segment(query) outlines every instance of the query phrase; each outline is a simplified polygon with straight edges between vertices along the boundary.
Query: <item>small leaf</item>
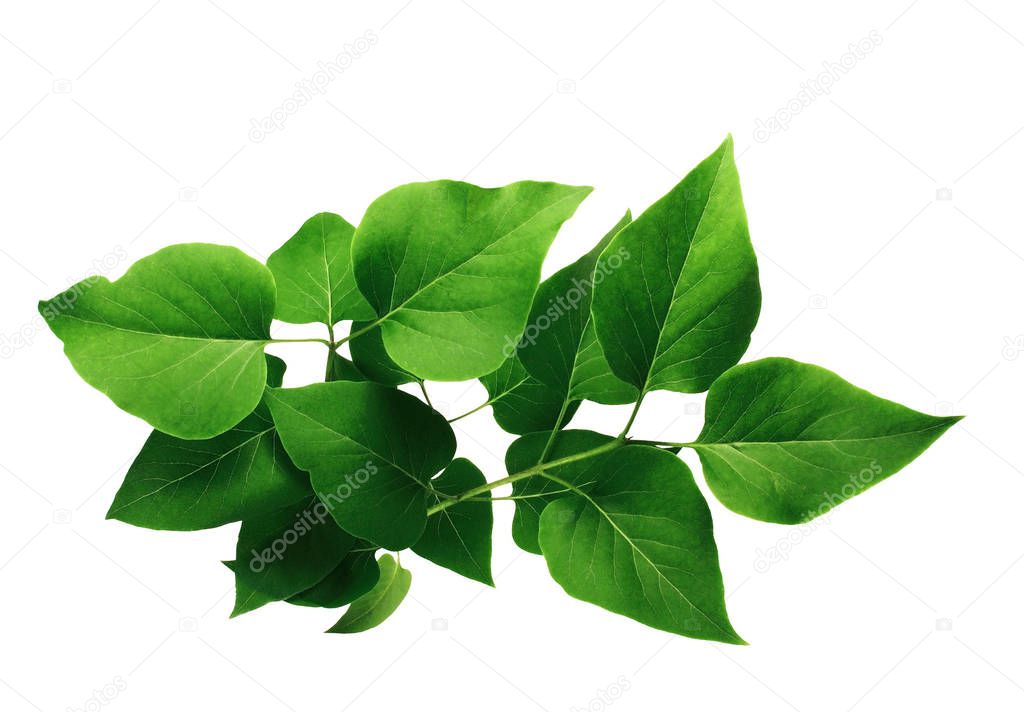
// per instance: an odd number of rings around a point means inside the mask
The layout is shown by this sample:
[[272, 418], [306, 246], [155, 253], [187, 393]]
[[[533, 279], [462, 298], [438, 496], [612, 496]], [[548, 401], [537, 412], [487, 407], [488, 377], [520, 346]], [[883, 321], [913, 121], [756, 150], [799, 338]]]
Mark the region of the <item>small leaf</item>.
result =
[[[353, 550], [344, 557], [338, 566], [322, 580], [310, 588], [287, 599], [290, 604], [326, 608], [335, 608], [350, 604], [370, 591], [377, 583], [380, 573], [373, 549]], [[365, 546], [365, 543], [357, 542], [357, 546]]]
[[238, 564], [235, 560], [221, 562], [235, 574], [235, 601], [230, 617], [233, 618], [258, 609], [276, 600], [273, 596], [266, 595], [251, 587], [237, 576]]
[[[253, 413], [227, 432], [209, 440], [184, 440], [156, 431], [152, 433], [130, 467], [107, 514], [108, 518], [151, 529], [187, 531], [216, 527], [270, 511], [309, 496], [309, 478], [292, 463], [279, 440], [268, 409], [262, 401]], [[268, 354], [268, 379], [272, 385], [280, 385], [285, 362]]]
[[367, 380], [366, 376], [348, 359], [342, 356], [332, 349], [328, 351], [327, 363], [325, 377], [325, 382], [340, 381], [363, 381]]
[[[565, 392], [545, 385], [529, 374], [514, 355], [495, 371], [479, 379], [488, 393], [494, 419], [504, 431], [515, 434], [554, 429], [565, 400]], [[561, 419], [560, 427], [564, 427], [572, 418], [579, 406], [579, 401], [572, 401], [566, 405], [566, 411]]]
[[718, 499], [735, 512], [760, 520], [790, 524], [808, 521], [894, 474], [920, 454], [960, 418], [930, 416], [870, 394], [822, 368], [782, 358], [769, 358], [737, 366], [726, 373], [712, 385], [706, 402], [707, 422], [694, 447], [701, 460], [707, 482]]
[[561, 224], [570, 217], [591, 189], [550, 183], [522, 182], [487, 190], [458, 181], [407, 184], [390, 191], [370, 204], [353, 240], [353, 261], [358, 286], [382, 320], [382, 336], [389, 355], [403, 369], [424, 380], [453, 381], [475, 378], [499, 368], [505, 357], [502, 352], [506, 342], [515, 343], [523, 329], [539, 281], [541, 264]]
[[591, 305], [594, 287], [623, 262], [623, 254], [601, 255], [609, 243], [632, 220], [629, 211], [590, 251], [575, 262], [560, 270], [544, 281], [537, 291], [524, 333], [516, 348], [516, 356], [529, 374], [551, 389], [575, 399], [590, 397], [601, 402], [626, 403], [635, 401], [639, 396], [638, 390], [613, 375], [597, 343], [591, 323]]
[[318, 322], [331, 326], [343, 320], [374, 318], [373, 310], [356, 287], [351, 267], [351, 243], [355, 228], [337, 214], [319, 213], [304, 223], [295, 235], [269, 257], [267, 264], [276, 279], [278, 297], [275, 315], [280, 320], [292, 323]]
[[371, 591], [353, 602], [349, 608], [336, 624], [326, 631], [330, 633], [356, 633], [371, 629], [379, 625], [394, 613], [408, 592], [411, 582], [411, 572], [401, 567], [390, 555], [386, 554], [379, 559], [380, 574], [378, 581]]
[[312, 485], [342, 528], [383, 548], [396, 551], [414, 545], [423, 533], [426, 522], [427, 496], [430, 478], [451, 462], [455, 449], [455, 437], [444, 417], [410, 394], [368, 382], [337, 381], [292, 389], [269, 389], [267, 399], [283, 443], [296, 465], [310, 473]]
[[[429, 517], [422, 538], [411, 548], [415, 553], [437, 564], [469, 578], [494, 586], [491, 571], [491, 541], [493, 525], [492, 505], [490, 501], [466, 501], [449, 507]], [[467, 459], [457, 458], [431, 483], [437, 494], [431, 496], [431, 505], [442, 501], [442, 495], [456, 496], [486, 483], [486, 479], [477, 467]], [[490, 498], [487, 492], [483, 497]]]
[[726, 614], [724, 591], [709, 510], [686, 465], [671, 453], [645, 446], [627, 446], [597, 458], [590, 470], [595, 476], [592, 483], [577, 486], [556, 476], [555, 483], [573, 487], [574, 492], [547, 505], [541, 514], [539, 541], [551, 574], [569, 595], [632, 618], [649, 626], [688, 637], [743, 645]]
[[[534, 554], [542, 554], [538, 539], [541, 513], [547, 504], [568, 493], [566, 488], [545, 477], [534, 476], [513, 482], [513, 495], [522, 499], [516, 499], [512, 527], [513, 539], [520, 548]], [[508, 449], [505, 456], [506, 469], [511, 475], [539, 464], [550, 437], [549, 432], [534, 432], [526, 435], [513, 442]], [[559, 433], [553, 441], [544, 461], [551, 461], [595, 448], [614, 440], [611, 436], [587, 430], [567, 430]], [[589, 471], [595, 463], [595, 459], [585, 459], [547, 470], [552, 474], [577, 486], [592, 482], [595, 476]]]
[[597, 335], [613, 373], [642, 392], [663, 389], [690, 393], [705, 391], [717, 377], [738, 361], [746, 349], [761, 306], [756, 259], [750, 241], [733, 154], [731, 137], [666, 195], [615, 236], [601, 257], [622, 254], [623, 263], [595, 287], [593, 311]]
[[593, 319], [590, 318], [584, 331], [576, 361], [570, 393], [571, 398], [584, 399], [608, 405], [635, 403], [639, 396], [639, 389], [621, 380], [613, 374], [597, 337]]
[[236, 546], [235, 573], [246, 589], [252, 589], [275, 600], [281, 600], [307, 589], [320, 581], [334, 569], [353, 546], [353, 537], [339, 528], [332, 518], [326, 505], [314, 496], [292, 505], [243, 521]]
[[64, 344], [66, 354], [81, 377], [126, 411], [146, 420], [160, 431], [185, 439], [211, 438], [230, 429], [256, 408], [265, 386], [266, 366], [263, 354], [275, 305], [275, 286], [270, 270], [233, 247], [202, 244], [170, 246], [138, 261], [115, 283], [98, 276], [86, 279], [59, 296], [39, 304], [39, 311]]
[[[392, 360], [385, 349], [381, 334], [380, 326], [371, 329], [365, 333], [350, 340], [349, 347], [353, 362], [356, 366], [366, 377], [375, 382], [391, 386], [396, 386], [415, 381], [416, 377], [405, 371]], [[351, 326], [352, 334], [369, 326], [370, 322], [354, 322]]]

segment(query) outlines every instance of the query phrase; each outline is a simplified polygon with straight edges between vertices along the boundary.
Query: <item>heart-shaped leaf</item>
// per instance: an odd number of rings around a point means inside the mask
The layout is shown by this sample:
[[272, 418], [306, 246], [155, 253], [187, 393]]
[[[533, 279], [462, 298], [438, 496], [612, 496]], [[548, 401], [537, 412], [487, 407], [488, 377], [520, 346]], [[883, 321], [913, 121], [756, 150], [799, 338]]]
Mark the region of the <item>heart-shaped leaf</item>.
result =
[[522, 182], [490, 190], [455, 181], [407, 184], [386, 193], [371, 203], [355, 233], [353, 257], [357, 284], [382, 321], [382, 339], [389, 355], [400, 367], [422, 379], [449, 381], [473, 379], [496, 369], [505, 358], [502, 352], [507, 341], [514, 345], [522, 331], [540, 278], [541, 264], [561, 224], [570, 217], [591, 189], [550, 183]]
[[262, 395], [267, 374], [263, 354], [275, 305], [275, 282], [268, 268], [232, 247], [203, 244], [189, 244], [167, 247], [134, 263], [124, 276], [112, 283], [101, 277], [88, 278], [38, 307], [56, 335], [64, 342], [65, 353], [80, 376], [127, 412], [139, 416], [161, 431], [185, 439], [210, 438], [229, 430], [255, 409]]

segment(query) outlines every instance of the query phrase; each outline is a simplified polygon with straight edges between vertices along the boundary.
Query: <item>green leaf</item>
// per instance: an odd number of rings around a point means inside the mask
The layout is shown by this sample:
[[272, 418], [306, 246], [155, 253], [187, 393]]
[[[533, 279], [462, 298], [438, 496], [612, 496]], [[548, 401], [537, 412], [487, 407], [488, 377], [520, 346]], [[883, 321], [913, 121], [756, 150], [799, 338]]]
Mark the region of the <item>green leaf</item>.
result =
[[[626, 403], [635, 401], [639, 396], [639, 392], [613, 375], [593, 334], [591, 323], [591, 304], [594, 286], [604, 280], [623, 260], [622, 254], [601, 256], [612, 239], [632, 220], [629, 211], [600, 241], [594, 248], [575, 262], [560, 270], [543, 282], [537, 291], [524, 333], [516, 348], [516, 354], [528, 373], [548, 387], [575, 399], [589, 397], [600, 402]], [[585, 341], [587, 331], [591, 331], [590, 344]], [[588, 353], [581, 353], [586, 345]]]
[[338, 527], [325, 504], [315, 497], [309, 497], [298, 503], [243, 521], [238, 537], [234, 570], [244, 589], [253, 589], [273, 600], [282, 600], [309, 588], [323, 579], [337, 566], [353, 546], [354, 538]]
[[560, 428], [569, 423], [579, 406], [579, 401], [566, 402], [565, 392], [546, 386], [528, 373], [514, 355], [505, 361], [497, 370], [479, 379], [487, 391], [494, 419], [504, 431], [515, 434], [521, 434], [554, 428], [564, 404], [567, 409], [561, 419]]
[[356, 633], [371, 629], [379, 625], [394, 613], [408, 592], [411, 582], [411, 572], [401, 567], [390, 555], [384, 554], [379, 561], [380, 573], [379, 580], [372, 590], [354, 602], [336, 624], [326, 631], [330, 633]]
[[287, 599], [290, 604], [326, 608], [335, 608], [350, 604], [370, 591], [377, 583], [380, 573], [373, 549], [364, 549], [358, 551], [354, 550], [345, 556], [337, 567], [322, 580], [314, 586]]
[[294, 323], [318, 322], [331, 326], [343, 320], [374, 318], [373, 309], [357, 289], [351, 266], [351, 244], [355, 228], [337, 214], [319, 213], [304, 223], [295, 235], [269, 257], [267, 264], [276, 280], [278, 295], [275, 317], [283, 321]]
[[342, 356], [332, 349], [328, 353], [325, 377], [325, 382], [340, 381], [363, 381], [367, 380], [366, 376], [356, 367], [352, 361]]
[[624, 260], [595, 289], [593, 312], [597, 334], [614, 375], [643, 391], [662, 389], [685, 392], [704, 392], [717, 376], [736, 363], [746, 349], [761, 306], [756, 259], [750, 242], [733, 153], [731, 137], [666, 195], [615, 236], [602, 258], [621, 254]]
[[357, 230], [352, 247], [357, 284], [382, 320], [382, 336], [389, 355], [401, 368], [424, 380], [453, 381], [475, 378], [497, 369], [505, 358], [505, 343], [515, 343], [522, 331], [540, 278], [541, 263], [562, 223], [569, 218], [591, 189], [550, 183], [522, 182], [490, 190], [451, 180], [404, 185], [386, 193], [371, 204]]
[[161, 431], [185, 439], [210, 438], [229, 430], [254, 410], [261, 397], [266, 379], [266, 364], [261, 352], [268, 339], [275, 301], [274, 279], [268, 269], [233, 247], [189, 243], [165, 248], [137, 262], [114, 283], [100, 277], [87, 278], [62, 294], [39, 305], [39, 311], [64, 344], [66, 354], [79, 375], [124, 410], [142, 418]]
[[876, 396], [819, 367], [782, 358], [769, 358], [734, 367], [712, 385], [706, 404], [707, 422], [694, 447], [701, 459], [709, 486], [720, 501], [736, 512], [760, 520], [790, 524], [807, 521], [885, 479], [912, 461], [961, 417], [933, 417]]
[[613, 374], [597, 337], [593, 319], [591, 317], [585, 328], [576, 361], [570, 393], [571, 398], [584, 399], [608, 405], [635, 403], [639, 397], [639, 389], [623, 381]]
[[[512, 526], [513, 541], [523, 550], [536, 554], [542, 553], [538, 539], [538, 534], [541, 514], [547, 504], [568, 493], [565, 487], [547, 478], [534, 476], [513, 482], [513, 496], [523, 498], [516, 500]], [[512, 443], [506, 452], [505, 459], [507, 472], [511, 474], [533, 467], [539, 463], [550, 436], [546, 431], [524, 435]], [[613, 440], [611, 436], [587, 430], [566, 430], [557, 434], [544, 460], [551, 461], [596, 448]], [[594, 464], [594, 459], [584, 459], [554, 468], [549, 468], [548, 472], [577, 486], [592, 482], [595, 476], [590, 469]]]
[[[490, 501], [466, 501], [446, 508], [430, 516], [422, 537], [412, 548], [415, 553], [437, 564], [469, 578], [493, 586], [491, 570], [491, 541], [493, 525], [492, 505]], [[457, 458], [431, 483], [438, 495], [431, 495], [431, 506], [441, 501], [443, 495], [455, 496], [486, 483], [485, 477], [476, 466], [467, 459]], [[490, 494], [482, 495], [489, 500]]]
[[[215, 527], [264, 513], [301, 499], [309, 494], [309, 478], [292, 463], [283, 449], [267, 406], [261, 402], [253, 413], [229, 431], [208, 440], [183, 440], [154, 430], [131, 465], [106, 517], [153, 529], [188, 531]], [[268, 379], [271, 385], [280, 385], [285, 362], [268, 354]]]
[[409, 394], [369, 382], [336, 381], [292, 389], [269, 389], [267, 399], [285, 449], [299, 467], [310, 472], [313, 488], [325, 502], [339, 525], [351, 534], [390, 550], [399, 550], [415, 544], [425, 529], [429, 479], [452, 461], [455, 449], [455, 436], [443, 416]]
[[230, 617], [233, 618], [258, 609], [276, 600], [273, 596], [265, 594], [251, 587], [236, 575], [239, 568], [237, 560], [221, 562], [235, 574], [235, 601]]
[[[371, 380], [385, 385], [396, 386], [415, 381], [416, 377], [402, 369], [390, 358], [383, 344], [380, 326], [371, 329], [365, 333], [352, 339], [348, 342], [353, 362], [359, 370]], [[354, 322], [351, 327], [353, 334], [369, 326], [370, 322]]]
[[599, 457], [590, 470], [595, 477], [591, 484], [576, 485], [556, 477], [556, 484], [573, 487], [574, 493], [551, 502], [541, 514], [539, 541], [552, 577], [572, 596], [659, 629], [689, 637], [738, 644], [744, 644], [728, 619], [710, 512], [686, 465], [671, 453], [645, 446], [628, 446]]

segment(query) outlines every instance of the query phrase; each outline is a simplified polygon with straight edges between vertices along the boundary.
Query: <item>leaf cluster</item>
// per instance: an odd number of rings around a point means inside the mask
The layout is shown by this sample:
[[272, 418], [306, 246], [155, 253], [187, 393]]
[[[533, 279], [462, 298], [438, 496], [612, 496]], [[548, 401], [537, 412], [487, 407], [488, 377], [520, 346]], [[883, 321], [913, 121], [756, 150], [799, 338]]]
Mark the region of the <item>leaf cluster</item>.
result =
[[[729, 510], [764, 521], [793, 525], [816, 517], [901, 470], [958, 419], [926, 415], [868, 393], [822, 368], [779, 357], [741, 363], [760, 311], [759, 279], [730, 138], [636, 219], [629, 212], [576, 261], [541, 281], [542, 263], [557, 233], [591, 189], [529, 180], [490, 190], [451, 180], [398, 186], [371, 203], [357, 228], [335, 213], [316, 214], [263, 264], [233, 248], [199, 243], [171, 246], [138, 261], [116, 282], [92, 277], [39, 306], [81, 378], [154, 427], [110, 507], [109, 518], [153, 529], [194, 530], [241, 522], [232, 570], [236, 585], [235, 616], [273, 602], [347, 610], [328, 632], [355, 633], [379, 625], [401, 604], [412, 576], [391, 553], [405, 549], [468, 578], [491, 585], [492, 509], [499, 500], [514, 502], [513, 539], [523, 550], [544, 556], [552, 577], [568, 594], [656, 628], [695, 638], [742, 644], [728, 616], [709, 507], [678, 450], [695, 450], [711, 491]], [[657, 390], [707, 394], [705, 427], [694, 442], [676, 443], [634, 437], [630, 428], [646, 395]], [[488, 406], [502, 429], [519, 436], [506, 451], [507, 476], [489, 481], [472, 462], [459, 457], [451, 422]], [[283, 388], [284, 362], [263, 352], [270, 343], [316, 341], [326, 346], [325, 382]], [[430, 404], [425, 382], [480, 380], [489, 395], [487, 402], [462, 416], [443, 415]], [[611, 434], [566, 428], [583, 402], [633, 405], [628, 422]], [[272, 319], [324, 328], [327, 338], [275, 339], [270, 333]], [[512, 495], [494, 498], [491, 491], [511, 484]]]

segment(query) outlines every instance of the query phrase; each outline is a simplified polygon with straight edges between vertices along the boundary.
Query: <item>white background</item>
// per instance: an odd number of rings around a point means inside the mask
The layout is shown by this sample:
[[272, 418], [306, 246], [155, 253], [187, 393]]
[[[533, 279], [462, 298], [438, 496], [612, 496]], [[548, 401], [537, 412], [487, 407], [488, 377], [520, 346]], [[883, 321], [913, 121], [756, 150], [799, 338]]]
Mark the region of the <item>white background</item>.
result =
[[[4, 3], [0, 11], [0, 294], [3, 339], [0, 495], [0, 710], [95, 709], [94, 691], [111, 684], [125, 688], [102, 709], [371, 710], [433, 705], [454, 709], [779, 710], [1020, 709], [1024, 703], [1021, 640], [1024, 538], [1020, 393], [1024, 384], [1021, 228], [1024, 6], [995, 0], [838, 3], [681, 2], [587, 3], [398, 0], [358, 3], [141, 2]], [[321, 635], [339, 613], [277, 604], [231, 621], [230, 573], [218, 562], [232, 555], [236, 526], [190, 534], [152, 532], [104, 520], [106, 508], [149, 429], [79, 380], [35, 314], [35, 304], [90, 273], [121, 274], [129, 263], [170, 243], [199, 241], [233, 244], [263, 259], [315, 211], [337, 211], [356, 223], [370, 199], [401, 182], [450, 176], [492, 186], [527, 178], [593, 185], [597, 189], [562, 231], [545, 268], [547, 274], [587, 249], [628, 206], [638, 213], [733, 132], [752, 234], [760, 259], [764, 306], [748, 357], [783, 355], [824, 365], [863, 387], [921, 410], [969, 416], [906, 470], [805, 530], [747, 521], [711, 500], [732, 620], [751, 647], [737, 648], [673, 637], [564, 596], [539, 558], [518, 552], [508, 535], [511, 505], [497, 506], [493, 591], [407, 555], [414, 579], [410, 599], [382, 628], [356, 637]], [[367, 35], [377, 41], [278, 129], [253, 142], [250, 121], [270, 115], [325, 63]], [[634, 433], [687, 441], [700, 430], [702, 397], [657, 393], [644, 405]], [[881, 42], [764, 142], [754, 130], [873, 30]], [[508, 441], [485, 411], [459, 423], [460, 451], [497, 479]], [[322, 372], [319, 345], [288, 346], [289, 384], [309, 383]], [[431, 386], [443, 410], [454, 415], [483, 400], [478, 383]], [[573, 425], [617, 432], [627, 410], [587, 405]], [[781, 545], [787, 558], [763, 571], [758, 554]]]

